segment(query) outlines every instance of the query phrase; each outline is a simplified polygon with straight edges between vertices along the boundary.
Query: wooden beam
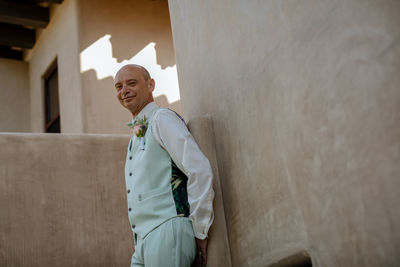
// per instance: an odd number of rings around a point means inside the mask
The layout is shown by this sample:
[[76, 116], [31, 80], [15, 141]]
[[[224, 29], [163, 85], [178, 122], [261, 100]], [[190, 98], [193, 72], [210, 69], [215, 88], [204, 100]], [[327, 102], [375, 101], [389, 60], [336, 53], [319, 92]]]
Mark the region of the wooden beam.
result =
[[45, 2], [60, 4], [64, 1], [62, 0], [48, 0]]
[[28, 1], [28, 2], [41, 3], [45, 2], [57, 4], [61, 4], [63, 1], [64, 0], [13, 0], [16, 1], [23, 1], [27, 2]]
[[49, 8], [27, 3], [21, 3], [11, 2], [0, 0], [0, 22], [20, 25], [24, 26], [28, 26], [36, 28], [45, 28], [49, 22]]
[[60, 4], [64, 1], [62, 0], [1, 0], [4, 1], [10, 1], [20, 3], [45, 3], [43, 2], [51, 3]]
[[23, 58], [23, 51], [15, 50], [14, 50], [9, 47], [4, 46], [0, 46], [0, 58], [6, 58], [11, 59], [22, 60]]
[[32, 48], [35, 43], [36, 36], [35, 34], [35, 30], [27, 29], [20, 26], [2, 23], [0, 23], [0, 45], [20, 47], [23, 48], [28, 48], [28, 49]]

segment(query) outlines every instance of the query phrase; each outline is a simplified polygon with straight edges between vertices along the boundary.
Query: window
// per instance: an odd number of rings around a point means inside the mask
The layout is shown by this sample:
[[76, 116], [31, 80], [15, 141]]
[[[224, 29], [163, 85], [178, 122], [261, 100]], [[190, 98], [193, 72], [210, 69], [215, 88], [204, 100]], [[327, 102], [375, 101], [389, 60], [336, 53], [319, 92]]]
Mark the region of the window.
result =
[[44, 84], [45, 88], [44, 92], [45, 102], [45, 133], [60, 133], [60, 120], [59, 103], [58, 80], [57, 62], [55, 62], [50, 68], [44, 77]]

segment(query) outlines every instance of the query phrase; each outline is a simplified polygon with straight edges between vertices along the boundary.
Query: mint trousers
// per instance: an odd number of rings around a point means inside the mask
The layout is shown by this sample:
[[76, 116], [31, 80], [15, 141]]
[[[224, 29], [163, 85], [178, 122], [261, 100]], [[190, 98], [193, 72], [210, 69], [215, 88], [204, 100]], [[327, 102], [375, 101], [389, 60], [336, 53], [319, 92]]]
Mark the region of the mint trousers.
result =
[[143, 239], [136, 235], [135, 236], [135, 251], [132, 257], [131, 267], [137, 267], [141, 266], [150, 267], [190, 267], [195, 258], [196, 250], [196, 244], [192, 224], [188, 217], [173, 217], [162, 224], [153, 230]]

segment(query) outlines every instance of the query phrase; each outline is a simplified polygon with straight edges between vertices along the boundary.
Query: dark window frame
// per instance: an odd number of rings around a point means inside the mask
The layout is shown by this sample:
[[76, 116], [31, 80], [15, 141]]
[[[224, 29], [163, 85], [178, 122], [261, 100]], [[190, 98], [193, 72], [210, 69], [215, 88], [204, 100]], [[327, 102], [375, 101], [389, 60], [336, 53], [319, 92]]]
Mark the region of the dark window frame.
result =
[[[48, 99], [49, 95], [48, 93], [50, 89], [49, 86], [49, 80], [52, 76], [56, 74], [56, 72], [58, 76], [58, 68], [57, 59], [55, 59], [50, 65], [43, 76], [42, 77], [43, 85], [43, 89], [44, 111], [44, 132], [46, 133], [50, 133], [49, 129], [58, 121], [60, 124], [60, 112], [57, 113], [55, 117], [49, 120], [50, 114], [50, 110], [48, 110]], [[59, 94], [58, 79], [57, 77], [58, 103], [58, 110], [59, 108]], [[59, 127], [59, 131], [55, 132], [51, 132], [54, 133], [61, 133], [61, 124]]]

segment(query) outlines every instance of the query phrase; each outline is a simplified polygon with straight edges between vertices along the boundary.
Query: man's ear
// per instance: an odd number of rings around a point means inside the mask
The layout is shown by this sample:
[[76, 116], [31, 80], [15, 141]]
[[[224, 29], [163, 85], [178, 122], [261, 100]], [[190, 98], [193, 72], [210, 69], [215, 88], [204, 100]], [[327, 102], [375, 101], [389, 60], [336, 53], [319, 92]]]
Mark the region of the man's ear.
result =
[[153, 92], [155, 87], [155, 83], [154, 79], [150, 79], [149, 83], [148, 81], [148, 86], [149, 92]]

